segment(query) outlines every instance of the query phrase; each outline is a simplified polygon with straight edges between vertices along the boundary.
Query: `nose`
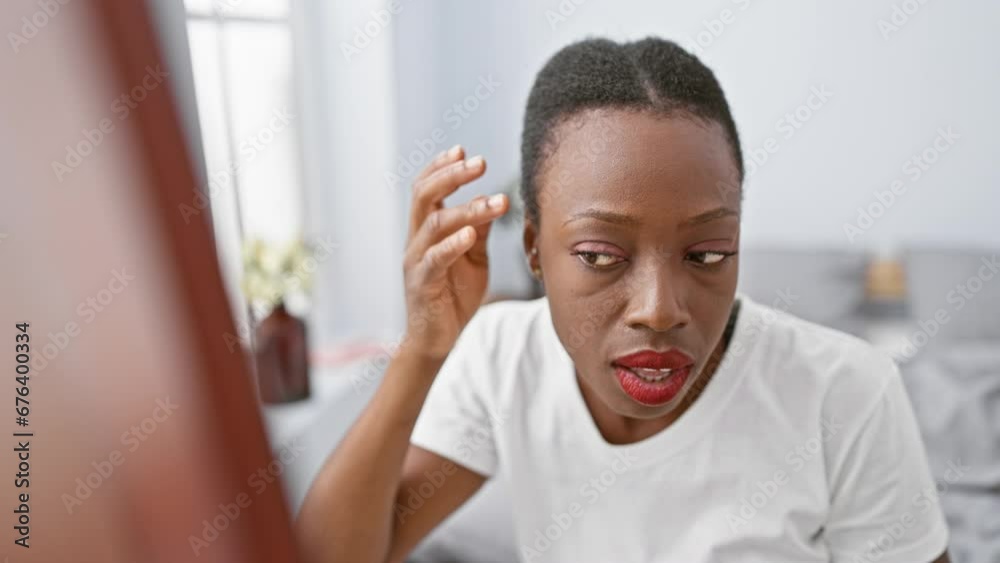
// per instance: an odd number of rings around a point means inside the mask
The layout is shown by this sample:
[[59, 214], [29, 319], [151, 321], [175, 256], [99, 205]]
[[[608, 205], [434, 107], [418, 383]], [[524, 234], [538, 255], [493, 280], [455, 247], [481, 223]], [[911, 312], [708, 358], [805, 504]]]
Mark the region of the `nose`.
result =
[[626, 323], [630, 328], [651, 330], [655, 332], [666, 332], [685, 327], [691, 320], [690, 312], [687, 306], [682, 283], [670, 275], [668, 266], [646, 268], [645, 274], [635, 276], [629, 285], [629, 306], [625, 317]]

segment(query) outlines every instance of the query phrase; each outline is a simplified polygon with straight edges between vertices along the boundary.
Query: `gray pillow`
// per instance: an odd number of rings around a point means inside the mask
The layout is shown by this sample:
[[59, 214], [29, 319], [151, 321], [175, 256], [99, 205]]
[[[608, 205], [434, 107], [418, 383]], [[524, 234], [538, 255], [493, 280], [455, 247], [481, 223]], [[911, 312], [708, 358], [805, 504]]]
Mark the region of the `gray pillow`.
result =
[[839, 250], [796, 250], [758, 247], [741, 250], [739, 290], [754, 300], [768, 306], [787, 311], [806, 320], [852, 332], [856, 330], [854, 323], [855, 312], [864, 297], [864, 275], [867, 258], [862, 252]]
[[946, 343], [971, 340], [1000, 341], [1000, 252], [932, 249], [913, 249], [907, 252], [904, 260], [912, 314], [916, 320], [930, 321], [943, 310], [949, 320], [932, 339], [929, 345], [940, 346]]

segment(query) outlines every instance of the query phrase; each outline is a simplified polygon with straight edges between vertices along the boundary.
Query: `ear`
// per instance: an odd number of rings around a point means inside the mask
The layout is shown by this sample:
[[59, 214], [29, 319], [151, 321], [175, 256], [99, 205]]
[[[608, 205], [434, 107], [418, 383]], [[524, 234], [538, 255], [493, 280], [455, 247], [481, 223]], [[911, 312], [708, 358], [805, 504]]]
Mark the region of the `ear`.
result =
[[541, 267], [538, 250], [538, 232], [534, 223], [526, 217], [524, 221], [523, 241], [525, 254], [527, 258], [529, 269], [536, 274], [541, 271]]

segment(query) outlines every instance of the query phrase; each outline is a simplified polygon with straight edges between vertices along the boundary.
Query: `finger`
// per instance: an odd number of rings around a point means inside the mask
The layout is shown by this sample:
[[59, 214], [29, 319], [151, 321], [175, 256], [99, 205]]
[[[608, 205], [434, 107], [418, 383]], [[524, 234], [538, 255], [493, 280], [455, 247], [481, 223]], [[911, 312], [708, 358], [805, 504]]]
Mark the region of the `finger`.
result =
[[417, 231], [431, 212], [440, 207], [443, 200], [461, 186], [476, 179], [484, 174], [486, 167], [485, 161], [480, 155], [470, 159], [456, 162], [445, 166], [414, 186], [414, 191], [411, 209], [411, 216], [410, 231], [411, 235]]
[[490, 222], [502, 215], [508, 210], [508, 198], [503, 194], [496, 194], [488, 198], [480, 196], [465, 204], [456, 207], [440, 209], [432, 212], [417, 231], [410, 244], [407, 253], [417, 257], [422, 256], [431, 246], [465, 226], [477, 227]]
[[466, 254], [469, 260], [474, 263], [480, 265], [484, 265], [488, 264], [488, 256], [487, 249], [488, 237], [494, 222], [491, 221], [474, 227], [476, 230], [476, 241]]
[[457, 161], [444, 166], [423, 180], [418, 183], [414, 184], [413, 199], [411, 207], [411, 236], [421, 226], [429, 213], [443, 206], [443, 200], [462, 185], [478, 178], [485, 172], [486, 165], [482, 156], [477, 156], [470, 159]]
[[441, 152], [435, 159], [422, 170], [414, 180], [414, 184], [418, 183], [431, 175], [446, 165], [460, 160], [464, 158], [464, 150], [460, 145], [456, 145], [445, 151]]
[[425, 280], [434, 279], [444, 275], [450, 266], [471, 248], [476, 242], [476, 230], [470, 226], [466, 226], [453, 233], [428, 249], [420, 263], [418, 269]]

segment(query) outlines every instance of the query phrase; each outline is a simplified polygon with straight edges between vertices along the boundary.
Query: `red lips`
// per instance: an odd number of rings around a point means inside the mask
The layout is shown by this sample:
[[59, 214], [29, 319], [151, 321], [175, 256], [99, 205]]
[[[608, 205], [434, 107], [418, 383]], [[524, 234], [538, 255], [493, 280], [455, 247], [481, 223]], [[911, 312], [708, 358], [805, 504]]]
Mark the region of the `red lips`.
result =
[[616, 378], [622, 390], [635, 401], [645, 406], [656, 406], [668, 403], [677, 396], [690, 376], [694, 360], [688, 354], [675, 349], [664, 352], [646, 350], [620, 357], [613, 362]]
[[685, 353], [675, 349], [664, 352], [658, 352], [651, 350], [644, 350], [618, 358], [612, 363], [628, 368], [665, 369], [672, 369], [676, 370], [694, 363], [694, 359]]

